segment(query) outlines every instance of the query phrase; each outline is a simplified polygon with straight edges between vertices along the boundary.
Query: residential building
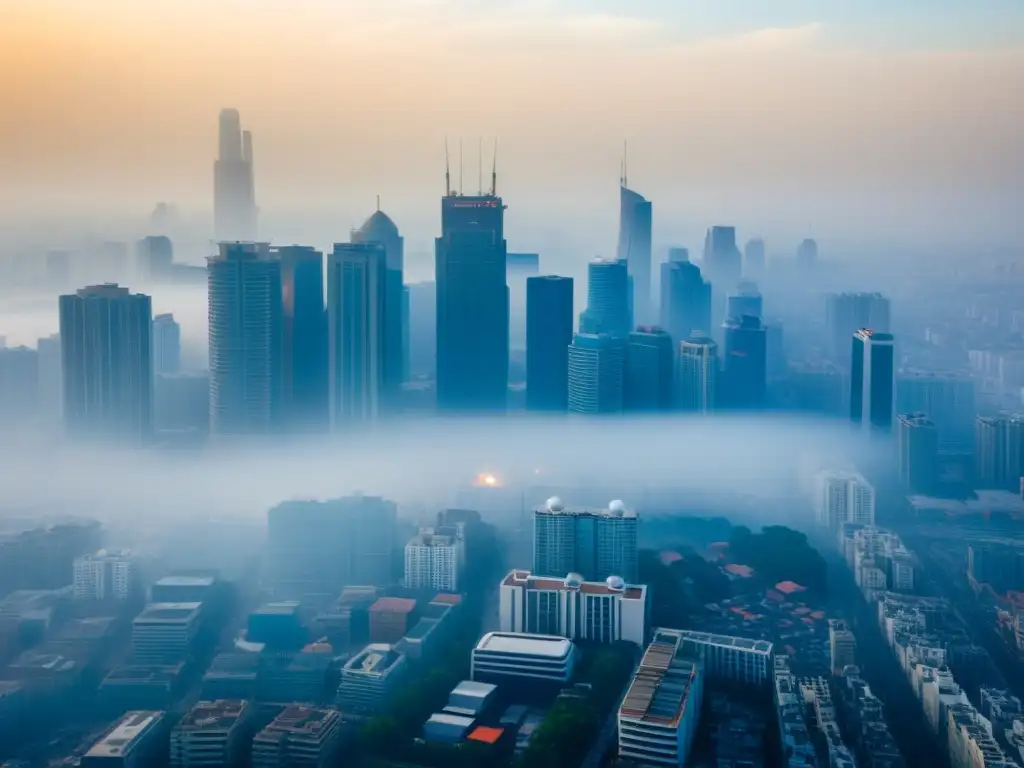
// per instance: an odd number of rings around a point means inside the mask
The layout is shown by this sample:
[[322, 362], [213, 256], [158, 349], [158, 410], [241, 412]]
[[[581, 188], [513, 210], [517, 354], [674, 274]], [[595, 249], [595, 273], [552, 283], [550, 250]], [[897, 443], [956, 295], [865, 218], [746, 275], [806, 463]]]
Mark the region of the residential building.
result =
[[342, 734], [342, 718], [338, 710], [297, 704], [288, 705], [253, 739], [251, 763], [253, 768], [277, 768], [281, 766], [302, 766], [308, 768], [327, 768], [337, 763]]
[[1024, 417], [1018, 414], [1001, 414], [994, 417], [978, 417], [975, 423], [974, 452], [975, 456], [975, 488], [1011, 490], [1019, 493], [1021, 479], [1024, 475]]
[[534, 510], [534, 539], [533, 574], [561, 578], [570, 573], [580, 573], [586, 580], [601, 581], [613, 576], [621, 577], [627, 584], [637, 583], [637, 537], [638, 515], [619, 500], [612, 501], [605, 510], [567, 509], [559, 498], [553, 497], [542, 506]]
[[152, 322], [153, 344], [153, 366], [155, 374], [177, 374], [181, 368], [181, 327], [175, 320], [172, 313], [155, 315]]
[[815, 505], [818, 524], [837, 533], [843, 523], [852, 522], [864, 525], [875, 525], [875, 490], [860, 473], [838, 470], [828, 470], [817, 475]]
[[926, 494], [934, 493], [938, 484], [939, 460], [939, 434], [935, 423], [925, 413], [916, 412], [900, 415], [897, 425], [897, 447], [901, 480], [913, 493]]
[[832, 674], [837, 675], [842, 675], [844, 670], [847, 666], [856, 665], [856, 637], [845, 621], [838, 619], [830, 619], [829, 624], [829, 644]]
[[124, 600], [141, 593], [137, 563], [131, 552], [100, 550], [93, 554], [80, 556], [74, 560], [74, 595], [76, 600]]
[[421, 529], [419, 534], [406, 544], [404, 554], [404, 578], [405, 586], [411, 589], [431, 589], [435, 591], [459, 592], [461, 564], [464, 560], [464, 542], [459, 536], [439, 535], [432, 528]]

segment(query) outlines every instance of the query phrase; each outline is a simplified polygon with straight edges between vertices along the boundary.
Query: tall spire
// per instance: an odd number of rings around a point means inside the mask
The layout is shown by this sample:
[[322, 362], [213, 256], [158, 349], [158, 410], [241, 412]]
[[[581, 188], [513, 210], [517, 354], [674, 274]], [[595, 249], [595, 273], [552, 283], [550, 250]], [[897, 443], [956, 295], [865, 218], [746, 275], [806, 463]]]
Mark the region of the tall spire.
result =
[[445, 138], [445, 196], [451, 196], [450, 169], [448, 144], [446, 136]]
[[496, 165], [496, 161], [498, 145], [498, 141], [495, 137], [492, 158], [491, 190], [490, 191], [491, 196], [496, 196], [496, 182], [497, 178]]
[[621, 185], [624, 187], [628, 187], [628, 140], [624, 140], [624, 147], [622, 163], [622, 178]]

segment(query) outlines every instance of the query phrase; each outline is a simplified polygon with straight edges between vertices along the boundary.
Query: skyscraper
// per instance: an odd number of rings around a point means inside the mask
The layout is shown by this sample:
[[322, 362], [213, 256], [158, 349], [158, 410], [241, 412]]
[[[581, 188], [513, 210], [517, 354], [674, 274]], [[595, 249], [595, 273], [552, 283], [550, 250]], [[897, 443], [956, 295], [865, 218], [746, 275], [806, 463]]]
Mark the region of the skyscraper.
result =
[[755, 282], [747, 280], [741, 280], [737, 286], [735, 292], [729, 295], [727, 301], [727, 318], [737, 320], [746, 315], [757, 317], [760, 321], [764, 319], [763, 298]]
[[716, 407], [716, 388], [719, 370], [718, 346], [709, 336], [696, 335], [679, 343], [678, 347], [679, 353], [677, 365], [676, 388], [677, 404], [680, 410], [689, 412], [708, 413]]
[[566, 411], [568, 404], [568, 349], [573, 337], [573, 278], [550, 275], [526, 278], [526, 365], [527, 369], [526, 408], [535, 411]]
[[703, 258], [703, 270], [705, 277], [712, 283], [712, 330], [716, 333], [725, 318], [726, 306], [726, 296], [735, 289], [742, 275], [742, 258], [736, 243], [736, 229], [731, 226], [712, 226], [707, 232], [705, 240]]
[[878, 332], [868, 329], [860, 329], [853, 337], [852, 349], [850, 415], [852, 421], [867, 430], [878, 432], [890, 432], [893, 428], [895, 400], [894, 338], [891, 334]]
[[1017, 414], [1001, 414], [995, 417], [978, 417], [975, 426], [975, 486], [987, 489], [1017, 490], [1024, 475], [1024, 416]]
[[970, 446], [976, 413], [975, 383], [973, 378], [967, 373], [902, 370], [897, 373], [896, 386], [896, 408], [898, 413], [924, 412], [935, 424], [940, 442]]
[[461, 195], [448, 190], [442, 201], [442, 236], [436, 240], [437, 322], [437, 405], [439, 410], [450, 412], [503, 412], [507, 405], [509, 350], [509, 303], [506, 279], [506, 243], [503, 230], [504, 204], [495, 192], [492, 174], [492, 188], [489, 194], [473, 196]]
[[215, 238], [220, 241], [252, 241], [257, 237], [257, 211], [255, 202], [252, 145], [251, 133], [242, 130], [239, 112], [235, 109], [222, 109], [219, 118], [219, 155], [214, 164], [214, 204]]
[[138, 272], [143, 277], [151, 279], [165, 278], [170, 275], [173, 263], [173, 244], [169, 237], [162, 236], [148, 236], [139, 240], [136, 246], [136, 257]]
[[631, 328], [630, 294], [627, 264], [624, 260], [614, 260], [595, 258], [588, 264], [587, 307], [580, 319], [580, 332], [590, 334], [606, 334], [625, 339]]
[[0, 423], [11, 424], [24, 420], [33, 420], [39, 412], [40, 396], [40, 356], [38, 351], [24, 346], [12, 347], [0, 346]]
[[864, 525], [875, 525], [875, 490], [861, 474], [854, 472], [829, 470], [819, 474], [816, 483], [816, 511], [819, 524], [833, 531], [838, 531], [842, 524], [848, 522]]
[[385, 294], [383, 338], [384, 352], [382, 379], [384, 402], [387, 409], [395, 409], [399, 399], [407, 365], [405, 358], [405, 346], [403, 341], [404, 305], [404, 239], [400, 234], [397, 226], [389, 216], [378, 209], [364, 223], [360, 228], [351, 232], [351, 242], [356, 243], [379, 243], [384, 247], [386, 258]]
[[661, 325], [671, 336], [677, 342], [687, 339], [695, 332], [707, 335], [711, 333], [711, 315], [712, 285], [703, 279], [700, 268], [685, 258], [668, 261], [661, 265]]
[[575, 335], [568, 351], [568, 410], [575, 413], [588, 414], [622, 413], [623, 408], [625, 353], [625, 338], [603, 334], [588, 334], [580, 333]]
[[143, 442], [151, 435], [153, 429], [152, 330], [151, 300], [149, 296], [130, 293], [128, 288], [112, 284], [85, 287], [73, 295], [64, 295], [59, 298], [60, 328], [63, 379], [63, 413], [66, 430], [75, 436]]
[[930, 420], [926, 414], [918, 412], [900, 415], [897, 426], [897, 447], [901, 480], [912, 492], [922, 494], [931, 494], [935, 492], [938, 472], [938, 431], [934, 422]]
[[386, 250], [379, 242], [336, 244], [328, 262], [328, 308], [331, 424], [336, 428], [375, 421], [379, 417], [384, 389], [385, 358], [385, 316], [387, 283]]
[[833, 357], [837, 363], [846, 368], [850, 363], [849, 353], [851, 336], [861, 328], [869, 328], [882, 333], [890, 333], [890, 304], [887, 298], [878, 293], [840, 293], [828, 295], [826, 299], [826, 320], [830, 336]]
[[624, 409], [628, 411], [667, 411], [672, 409], [674, 397], [673, 385], [675, 358], [672, 338], [661, 328], [650, 326], [641, 326], [629, 335], [626, 353], [626, 369], [624, 385]]
[[275, 433], [281, 426], [283, 381], [282, 360], [282, 282], [280, 261], [272, 255], [269, 245], [254, 243], [221, 243], [218, 254], [207, 259], [209, 318], [210, 434], [221, 436]]
[[738, 409], [759, 409], [765, 407], [767, 382], [767, 336], [765, 328], [757, 317], [744, 315], [737, 320], [729, 320], [725, 325], [725, 351], [724, 370], [726, 406]]
[[802, 273], [812, 270], [816, 267], [818, 258], [818, 247], [815, 240], [809, 238], [803, 240], [798, 246], [796, 254], [796, 261], [797, 269]]
[[629, 304], [633, 317], [642, 322], [653, 321], [651, 303], [652, 231], [652, 204], [638, 193], [628, 188], [624, 173], [620, 188], [620, 214], [617, 259], [627, 263], [629, 277], [632, 282], [632, 293]]
[[629, 585], [637, 582], [637, 539], [638, 517], [636, 511], [628, 510], [622, 501], [611, 501], [607, 509], [567, 509], [559, 498], [554, 497], [534, 510], [534, 542], [533, 575], [565, 578], [569, 574], [577, 574], [588, 580], [602, 580], [618, 575]]
[[754, 238], [747, 241], [744, 248], [742, 270], [742, 276], [747, 279], [754, 281], [761, 280], [765, 274], [766, 260], [766, 250], [764, 240], [760, 238]]
[[166, 313], [157, 315], [152, 320], [154, 373], [161, 374], [172, 374], [180, 371], [181, 363], [181, 335], [180, 326], [174, 319], [173, 314]]
[[282, 415], [286, 430], [296, 432], [313, 432], [326, 431], [329, 424], [329, 397], [327, 316], [324, 303], [323, 253], [308, 246], [286, 246], [273, 249], [272, 253], [280, 261], [282, 288]]

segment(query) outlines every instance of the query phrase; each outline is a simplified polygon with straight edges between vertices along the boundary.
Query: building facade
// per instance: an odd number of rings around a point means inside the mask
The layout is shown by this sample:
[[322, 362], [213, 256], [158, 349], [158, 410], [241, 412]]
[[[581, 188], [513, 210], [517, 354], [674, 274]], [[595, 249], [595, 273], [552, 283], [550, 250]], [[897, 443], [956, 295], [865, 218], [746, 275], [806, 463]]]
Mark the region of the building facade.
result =
[[624, 410], [635, 412], [654, 412], [671, 410], [674, 403], [674, 382], [675, 352], [672, 338], [665, 330], [652, 326], [640, 326], [637, 330], [629, 334], [626, 352], [626, 369], [624, 379]]
[[526, 281], [526, 408], [532, 411], [565, 412], [568, 407], [568, 349], [573, 337], [573, 278], [552, 275], [528, 277]]
[[894, 339], [892, 335], [862, 328], [854, 334], [852, 348], [850, 414], [851, 421], [867, 432], [882, 434], [891, 432], [894, 425], [895, 395], [895, 362]]
[[717, 344], [708, 336], [693, 336], [688, 339], [680, 342], [677, 366], [676, 385], [677, 408], [685, 412], [707, 414], [717, 407], [717, 387], [720, 367]]
[[624, 402], [626, 343], [624, 338], [607, 334], [595, 334], [577, 333], [568, 349], [568, 412], [591, 415], [622, 413]]
[[623, 502], [618, 500], [611, 502], [606, 510], [567, 509], [559, 498], [553, 497], [534, 511], [533, 574], [561, 578], [570, 573], [576, 573], [591, 581], [602, 581], [613, 576], [621, 577], [628, 584], [636, 583], [638, 578], [637, 549], [638, 517], [636, 511], [628, 510]]

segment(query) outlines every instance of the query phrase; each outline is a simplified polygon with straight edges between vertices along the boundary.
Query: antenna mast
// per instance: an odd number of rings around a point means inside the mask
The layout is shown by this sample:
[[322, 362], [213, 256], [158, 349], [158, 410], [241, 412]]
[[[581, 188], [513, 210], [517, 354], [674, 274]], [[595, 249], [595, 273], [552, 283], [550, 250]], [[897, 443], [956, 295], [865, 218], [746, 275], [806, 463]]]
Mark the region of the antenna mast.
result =
[[458, 194], [462, 194], [464, 190], [463, 179], [463, 141], [461, 137], [460, 138], [459, 146], [460, 152], [459, 185]]
[[624, 140], [624, 149], [622, 167], [623, 168], [622, 175], [622, 187], [628, 187], [628, 140]]
[[496, 160], [498, 144], [497, 138], [494, 139], [494, 147], [492, 157], [491, 191], [490, 192], [491, 196], [496, 197], [496, 181], [497, 177], [496, 168]]
[[450, 173], [449, 155], [447, 137], [445, 137], [444, 146], [445, 144], [445, 196], [451, 196]]

